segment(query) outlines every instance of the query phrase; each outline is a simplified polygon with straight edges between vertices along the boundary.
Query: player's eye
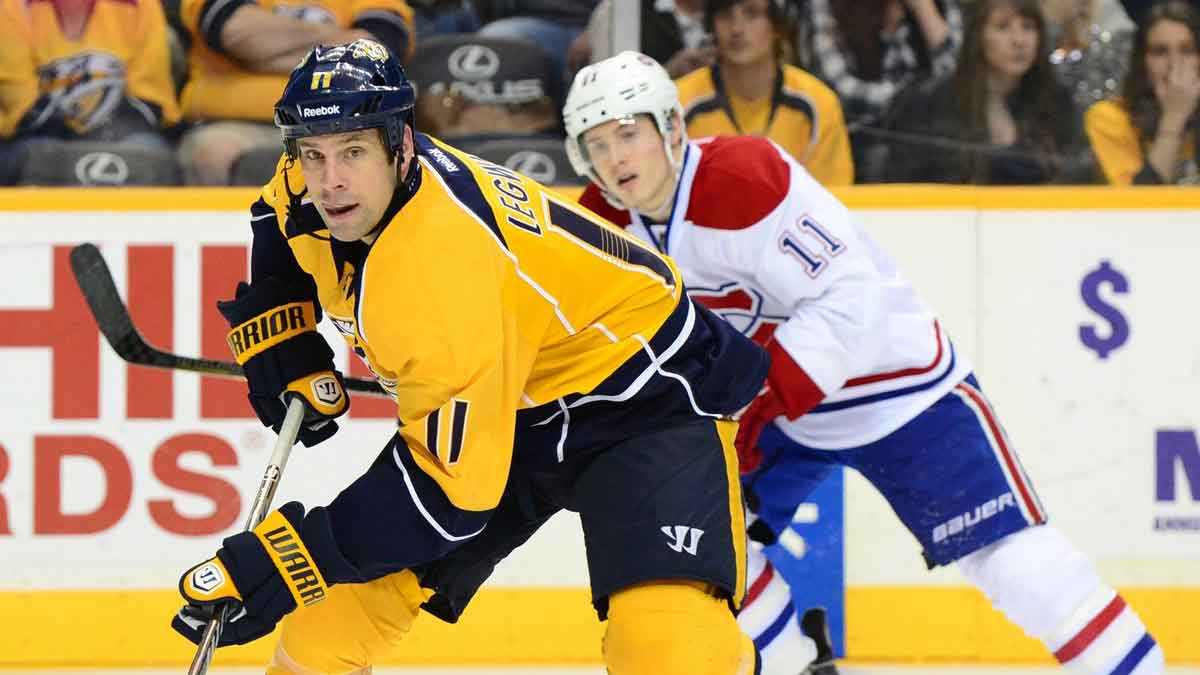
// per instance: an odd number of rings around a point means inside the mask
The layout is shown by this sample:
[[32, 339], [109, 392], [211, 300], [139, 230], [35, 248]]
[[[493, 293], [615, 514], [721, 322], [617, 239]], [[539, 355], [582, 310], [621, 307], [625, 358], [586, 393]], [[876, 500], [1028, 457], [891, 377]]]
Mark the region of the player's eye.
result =
[[362, 147], [356, 146], [351, 146], [346, 151], [346, 156], [349, 158], [357, 158], [363, 155], [365, 151]]
[[309, 161], [317, 161], [321, 159], [321, 153], [315, 150], [309, 149], [302, 152], [302, 159]]

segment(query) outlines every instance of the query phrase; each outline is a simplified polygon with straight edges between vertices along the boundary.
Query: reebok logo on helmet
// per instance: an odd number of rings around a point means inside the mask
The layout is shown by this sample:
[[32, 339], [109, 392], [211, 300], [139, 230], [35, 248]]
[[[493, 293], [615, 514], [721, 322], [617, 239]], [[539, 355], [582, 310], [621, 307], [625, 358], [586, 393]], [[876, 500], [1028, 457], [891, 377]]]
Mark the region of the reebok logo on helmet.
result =
[[301, 113], [305, 118], [337, 114], [340, 114], [340, 105], [328, 105], [312, 108], [301, 108]]

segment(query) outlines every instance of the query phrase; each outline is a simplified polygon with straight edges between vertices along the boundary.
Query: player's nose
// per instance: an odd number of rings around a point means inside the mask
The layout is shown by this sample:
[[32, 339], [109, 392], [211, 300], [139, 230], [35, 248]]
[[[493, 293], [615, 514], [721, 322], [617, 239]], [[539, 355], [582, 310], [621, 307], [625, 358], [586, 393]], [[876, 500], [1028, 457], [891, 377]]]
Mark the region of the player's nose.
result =
[[321, 174], [321, 186], [324, 191], [342, 189], [346, 187], [346, 174], [339, 161], [327, 161], [324, 164]]

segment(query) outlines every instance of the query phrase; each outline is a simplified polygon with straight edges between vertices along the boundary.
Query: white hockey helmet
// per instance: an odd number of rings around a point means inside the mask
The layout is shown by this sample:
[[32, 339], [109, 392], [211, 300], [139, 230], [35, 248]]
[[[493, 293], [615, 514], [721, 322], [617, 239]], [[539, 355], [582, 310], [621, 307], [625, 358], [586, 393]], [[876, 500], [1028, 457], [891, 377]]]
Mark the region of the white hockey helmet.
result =
[[[682, 108], [679, 101], [678, 89], [665, 69], [651, 57], [634, 51], [624, 51], [614, 56], [582, 68], [575, 77], [566, 99], [563, 114], [566, 135], [566, 151], [572, 166], [579, 175], [588, 177], [603, 187], [581, 143], [582, 134], [589, 129], [611, 120], [627, 119], [639, 114], [651, 114], [662, 138], [670, 162], [678, 170], [682, 160], [682, 151], [677, 158], [673, 155], [670, 140], [676, 116], [682, 121]], [[682, 139], [686, 143], [686, 130], [681, 128]]]

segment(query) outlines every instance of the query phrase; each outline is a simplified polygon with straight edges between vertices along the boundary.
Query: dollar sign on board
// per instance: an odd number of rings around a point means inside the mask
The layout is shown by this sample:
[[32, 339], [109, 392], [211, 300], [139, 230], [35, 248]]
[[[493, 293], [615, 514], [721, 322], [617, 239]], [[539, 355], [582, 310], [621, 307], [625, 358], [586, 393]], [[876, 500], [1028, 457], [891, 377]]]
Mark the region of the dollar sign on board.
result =
[[1124, 294], [1128, 292], [1129, 286], [1127, 278], [1119, 271], [1113, 268], [1108, 260], [1103, 260], [1098, 267], [1083, 277], [1080, 289], [1083, 300], [1087, 306], [1109, 324], [1109, 330], [1106, 336], [1100, 336], [1094, 324], [1082, 324], [1079, 328], [1079, 336], [1085, 347], [1096, 352], [1101, 359], [1106, 359], [1111, 352], [1120, 347], [1129, 339], [1129, 325], [1121, 311], [1101, 298], [1099, 293], [1101, 285], [1107, 285], [1113, 293]]

